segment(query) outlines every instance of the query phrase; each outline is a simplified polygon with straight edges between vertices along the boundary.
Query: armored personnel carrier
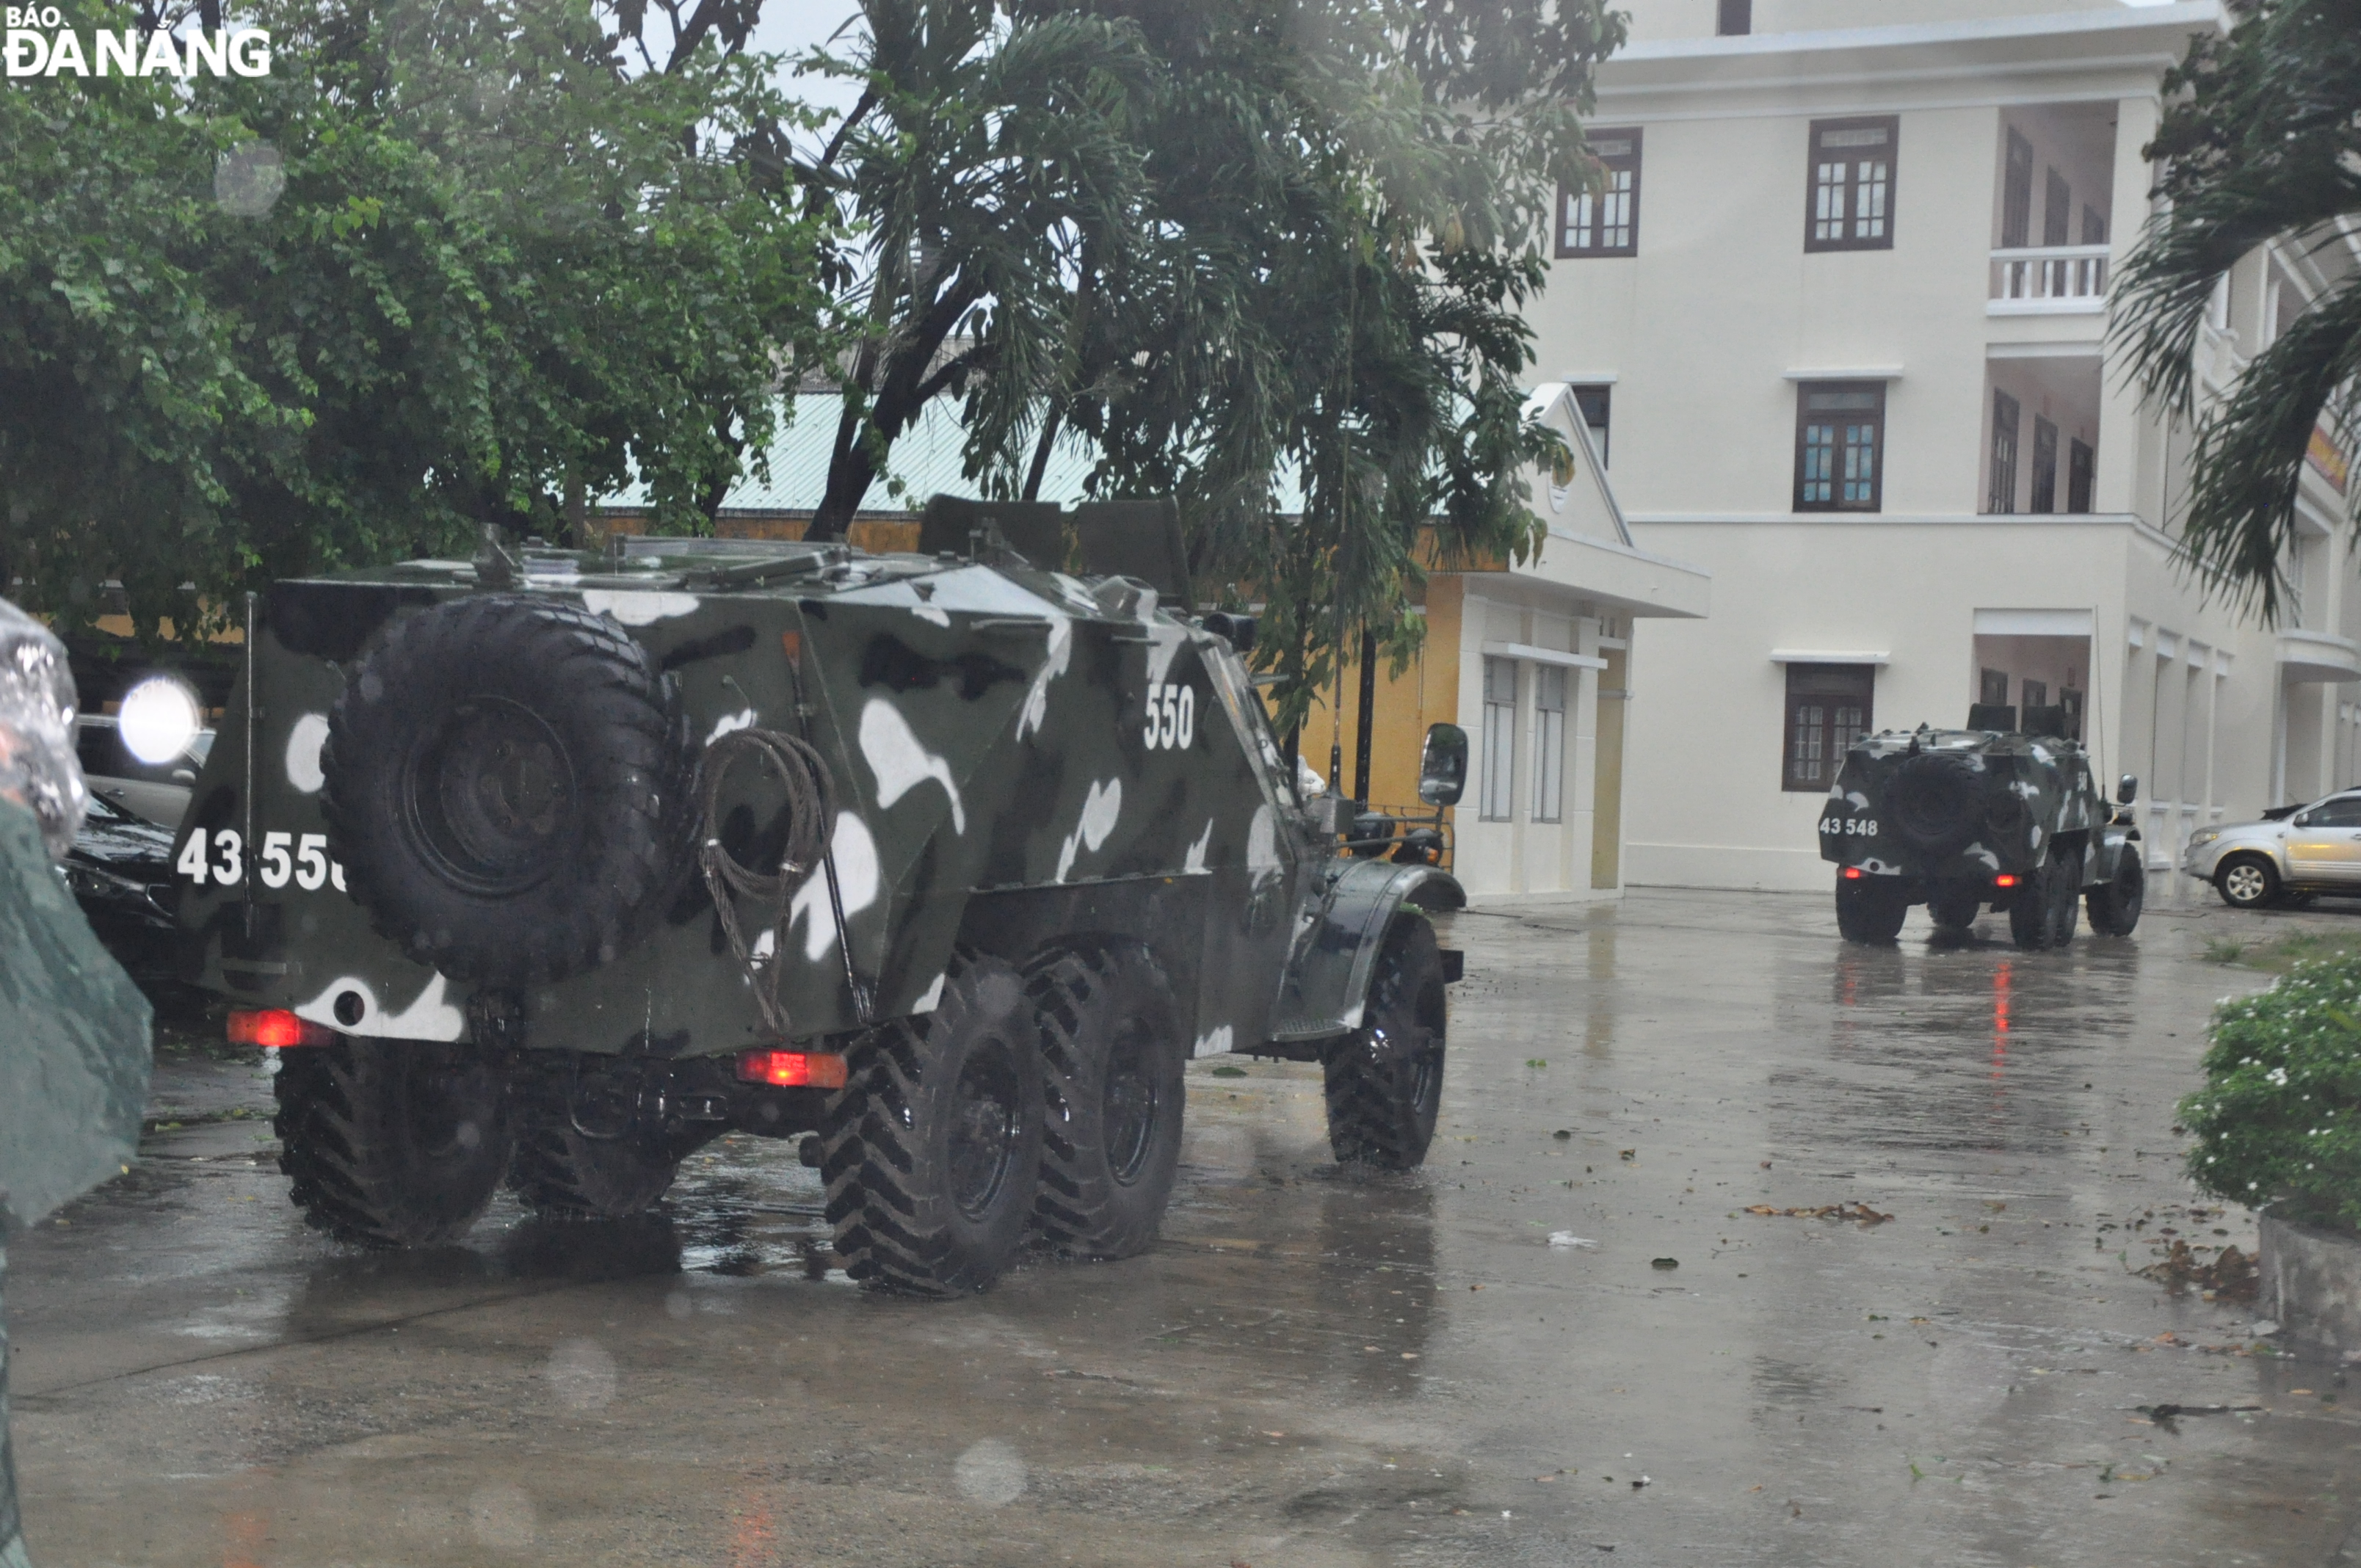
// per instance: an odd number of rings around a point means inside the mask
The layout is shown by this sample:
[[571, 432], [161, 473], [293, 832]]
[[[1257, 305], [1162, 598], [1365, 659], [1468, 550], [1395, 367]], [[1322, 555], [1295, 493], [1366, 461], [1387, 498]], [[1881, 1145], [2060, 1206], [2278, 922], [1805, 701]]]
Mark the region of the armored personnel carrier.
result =
[[[174, 848], [193, 979], [233, 1000], [232, 1038], [276, 1049], [280, 1165], [310, 1222], [346, 1240], [399, 1246], [443, 1241], [474, 1223], [503, 1180], [543, 1213], [615, 1217], [652, 1205], [686, 1154], [728, 1129], [795, 1139], [823, 1175], [835, 1247], [855, 1278], [923, 1294], [987, 1287], [1030, 1236], [1077, 1257], [1124, 1257], [1153, 1242], [1177, 1170], [1187, 1060], [1238, 1050], [1323, 1063], [1331, 1140], [1340, 1160], [1416, 1166], [1434, 1128], [1456, 954], [1441, 949], [1425, 913], [1465, 902], [1424, 836], [1381, 855], [1338, 855], [1347, 801], [1300, 798], [1241, 655], [1252, 621], [1192, 612], [1170, 504], [1000, 508], [937, 499], [910, 555], [783, 542], [630, 538], [593, 554], [488, 541], [477, 556], [278, 584], [250, 608], [249, 656]], [[1438, 726], [1422, 792], [1440, 811], [1465, 779], [1465, 735]]]
[[2072, 939], [2085, 901], [2094, 930], [2112, 935], [2130, 935], [2142, 913], [2145, 885], [2140, 837], [2128, 808], [2136, 797], [2137, 780], [2125, 774], [2113, 809], [2095, 788], [2084, 747], [2062, 736], [2067, 715], [2058, 707], [2026, 708], [2021, 728], [2015, 707], [1976, 704], [1965, 730], [1883, 731], [1852, 743], [1817, 823], [1822, 858], [1837, 864], [1836, 905], [1841, 936], [1855, 943], [1886, 943], [1897, 936], [1910, 905], [1925, 903], [1938, 929], [1964, 932], [1985, 907], [2007, 914], [2015, 944], [2028, 950], [2062, 947]]

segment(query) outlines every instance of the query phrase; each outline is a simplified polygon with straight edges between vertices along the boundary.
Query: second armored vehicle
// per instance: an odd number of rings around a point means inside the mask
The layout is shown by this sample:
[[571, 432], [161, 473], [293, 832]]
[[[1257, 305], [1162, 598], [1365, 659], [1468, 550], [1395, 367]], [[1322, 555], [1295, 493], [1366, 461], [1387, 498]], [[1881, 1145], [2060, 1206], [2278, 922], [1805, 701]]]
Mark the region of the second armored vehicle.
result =
[[2082, 745], [2059, 736], [2065, 715], [2056, 707], [2029, 708], [2020, 729], [2014, 707], [1976, 706], [1964, 730], [1886, 731], [1854, 741], [1817, 822], [1822, 859], [1837, 863], [1836, 906], [1841, 935], [1853, 943], [1890, 943], [1898, 933], [1910, 905], [1924, 903], [1938, 929], [1965, 931], [1985, 906], [2007, 914], [2015, 945], [2030, 949], [2061, 947], [2072, 938], [2085, 898], [2095, 930], [2127, 936], [2138, 922], [2146, 890], [2140, 836], [2126, 809], [2136, 796], [2136, 781], [2127, 774], [2119, 784], [2116, 810], [2098, 794]]
[[[1192, 615], [1170, 504], [1000, 508], [938, 502], [911, 555], [756, 541], [620, 540], [603, 554], [528, 548], [278, 585], [256, 608], [246, 666], [174, 850], [197, 981], [234, 1000], [233, 1036], [278, 1048], [279, 1125], [294, 1201], [335, 1235], [380, 1245], [437, 1242], [470, 1225], [504, 1179], [534, 1211], [598, 1217], [645, 1209], [689, 1151], [727, 1129], [799, 1138], [823, 1174], [835, 1248], [855, 1278], [933, 1295], [987, 1286], [1031, 1234], [1077, 1256], [1123, 1257], [1153, 1241], [1177, 1172], [1186, 1060], [1232, 1049], [1321, 1062], [1337, 1157], [1400, 1168], [1422, 1162], [1437, 1116], [1454, 961], [1425, 916], [1465, 901], [1415, 834], [1389, 858], [1338, 858], [1340, 800], [1300, 798], [1238, 650], [1243, 618]], [[1455, 800], [1466, 740], [1444, 725], [1423, 795]]]

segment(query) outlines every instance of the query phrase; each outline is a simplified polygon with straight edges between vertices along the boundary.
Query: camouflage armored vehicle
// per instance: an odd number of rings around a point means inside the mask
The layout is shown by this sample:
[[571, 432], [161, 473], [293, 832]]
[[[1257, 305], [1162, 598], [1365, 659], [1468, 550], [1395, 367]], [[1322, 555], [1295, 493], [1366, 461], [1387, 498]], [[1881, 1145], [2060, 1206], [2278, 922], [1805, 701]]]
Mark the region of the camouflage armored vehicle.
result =
[[[1232, 1049], [1324, 1063], [1330, 1134], [1339, 1159], [1413, 1167], [1432, 1136], [1444, 1058], [1446, 954], [1423, 913], [1464, 902], [1422, 839], [1380, 857], [1338, 855], [1339, 800], [1299, 798], [1237, 647], [1253, 633], [1245, 617], [1192, 616], [1170, 503], [994, 508], [937, 499], [912, 555], [762, 541], [621, 539], [589, 555], [489, 539], [478, 556], [279, 584], [251, 608], [250, 655], [174, 848], [192, 979], [233, 1000], [232, 1038], [277, 1048], [278, 1124], [293, 1201], [335, 1236], [380, 1245], [436, 1243], [472, 1224], [504, 1179], [535, 1212], [615, 1217], [653, 1204], [686, 1153], [728, 1129], [796, 1139], [824, 1176], [836, 1249], [855, 1278], [935, 1295], [987, 1286], [1030, 1234], [1074, 1256], [1123, 1257], [1153, 1241], [1176, 1173], [1187, 1059]], [[1444, 726], [1427, 798], [1456, 798], [1465, 738]]]
[[2015, 707], [1976, 704], [1965, 730], [1887, 731], [1860, 739], [1851, 745], [1817, 824], [1823, 859], [1837, 863], [1836, 905], [1841, 935], [1856, 944], [1891, 942], [1912, 905], [1925, 903], [1938, 930], [1966, 931], [1984, 907], [2007, 914], [2014, 942], [2027, 950], [2061, 947], [2072, 938], [2084, 899], [2095, 930], [2127, 936], [2137, 923], [2144, 901], [2143, 850], [2128, 807], [2136, 797], [2136, 781], [2127, 774], [2119, 782], [2116, 810], [2099, 795], [2082, 745], [2061, 737], [2067, 716], [2059, 707], [2029, 707], [2020, 729]]

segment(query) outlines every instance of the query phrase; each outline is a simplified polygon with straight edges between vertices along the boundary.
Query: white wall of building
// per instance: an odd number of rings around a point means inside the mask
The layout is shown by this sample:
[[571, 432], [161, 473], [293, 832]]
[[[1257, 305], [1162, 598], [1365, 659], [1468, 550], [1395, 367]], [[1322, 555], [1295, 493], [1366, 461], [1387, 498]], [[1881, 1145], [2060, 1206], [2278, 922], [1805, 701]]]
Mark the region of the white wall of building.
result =
[[[2118, 264], [2146, 223], [2151, 173], [2138, 154], [2157, 126], [2160, 73], [2221, 13], [2211, 3], [2140, 7], [2058, 0], [1934, 0], [1905, 8], [1857, 0], [1756, 0], [1752, 37], [1715, 38], [1712, 0], [1633, 0], [1632, 46], [1603, 69], [1595, 127], [1642, 130], [1637, 255], [1560, 259], [1532, 312], [1545, 375], [1610, 388], [1612, 477], [1638, 547], [1697, 564], [1723, 584], [1710, 620], [1654, 626], [1631, 697], [1626, 876], [1631, 883], [1802, 889], [1827, 885], [1814, 832], [1817, 797], [1780, 787], [1787, 716], [1784, 654], [1874, 666], [1872, 727], [1960, 726], [1978, 694], [1979, 650], [2051, 688], [2062, 678], [1996, 629], [2052, 626], [2074, 611], [2091, 639], [2077, 696], [2099, 767], [2138, 774], [2152, 866], [2169, 866], [2191, 830], [2361, 779], [2361, 598], [2337, 524], [2345, 501], [2320, 475], [2307, 475], [2301, 605], [2288, 632], [2268, 630], [2202, 595], [2171, 558], [2173, 501], [2187, 489], [2188, 431], [2168, 427], [2106, 364], [2103, 295], [2056, 267]], [[1798, 386], [1811, 380], [1865, 380], [1885, 389], [1882, 507], [1863, 515], [1795, 510]], [[1890, 248], [1814, 252], [1804, 246], [1813, 120], [1896, 115]], [[2202, 396], [2218, 396], [2291, 310], [2356, 258], [2269, 250], [2237, 269], [2198, 355]], [[2069, 190], [2069, 249], [2104, 221], [2106, 252], [2075, 258], [1999, 255], [2009, 128], [2033, 147], [2028, 245], [2041, 247], [2050, 170]], [[2036, 420], [2057, 430], [2056, 508], [2067, 508], [2070, 442], [2095, 449], [2089, 513], [2030, 516]], [[2015, 481], [2000, 502], [1993, 497], [1995, 390], [2020, 408]]]

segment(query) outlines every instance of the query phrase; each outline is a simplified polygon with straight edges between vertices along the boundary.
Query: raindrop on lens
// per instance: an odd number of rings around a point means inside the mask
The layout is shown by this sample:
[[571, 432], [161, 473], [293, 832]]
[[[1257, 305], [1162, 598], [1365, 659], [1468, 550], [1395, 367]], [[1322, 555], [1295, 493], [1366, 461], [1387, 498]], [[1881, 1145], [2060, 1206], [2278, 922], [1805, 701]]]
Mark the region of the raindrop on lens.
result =
[[216, 202], [223, 211], [236, 216], [258, 217], [269, 213], [285, 190], [285, 174], [281, 154], [267, 142], [246, 142], [223, 153], [217, 157], [214, 185]]
[[954, 1477], [960, 1492], [971, 1501], [996, 1508], [1013, 1501], [1025, 1491], [1027, 1482], [1027, 1466], [1013, 1447], [1001, 1440], [983, 1439], [967, 1449], [956, 1461]]
[[618, 1373], [614, 1358], [598, 1343], [586, 1338], [562, 1340], [553, 1350], [544, 1371], [555, 1396], [568, 1408], [579, 1410], [600, 1409], [612, 1401], [617, 1391]]

